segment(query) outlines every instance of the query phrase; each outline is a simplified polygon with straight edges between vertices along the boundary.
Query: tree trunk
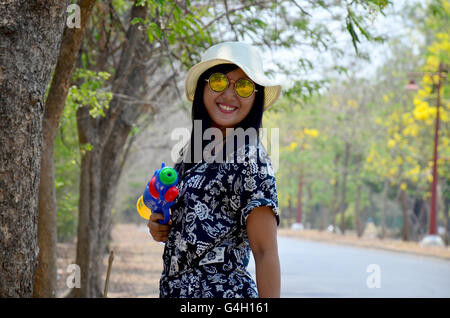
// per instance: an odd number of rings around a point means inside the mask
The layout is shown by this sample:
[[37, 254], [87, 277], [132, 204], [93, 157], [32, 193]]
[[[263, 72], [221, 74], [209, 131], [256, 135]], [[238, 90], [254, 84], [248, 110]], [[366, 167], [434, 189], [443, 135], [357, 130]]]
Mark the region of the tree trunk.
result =
[[304, 222], [308, 227], [308, 229], [313, 229], [314, 227], [316, 216], [316, 205], [311, 203], [312, 201], [312, 194], [311, 183], [310, 183], [306, 186], [307, 200], [306, 202], [309, 207], [308, 212], [309, 210], [309, 213], [305, 213]]
[[46, 101], [43, 122], [43, 141], [41, 165], [41, 175], [39, 191], [39, 217], [38, 222], [39, 262], [34, 281], [34, 297], [54, 297], [56, 292], [56, 253], [57, 231], [57, 209], [54, 170], [54, 144], [60, 120], [70, 86], [77, 56], [80, 48], [85, 30], [94, 5], [95, 0], [80, 0], [81, 19], [80, 28], [65, 28], [62, 39], [61, 47], [50, 90]]
[[405, 241], [409, 241], [410, 235], [409, 224], [409, 220], [407, 211], [406, 198], [406, 194], [405, 190], [401, 189], [400, 190], [400, 198], [402, 214], [402, 221], [403, 225], [402, 230], [402, 240]]
[[303, 179], [303, 169], [304, 168], [300, 167], [300, 173], [298, 181], [298, 185], [297, 202], [297, 206], [296, 223], [302, 223], [302, 199]]
[[429, 201], [423, 201], [422, 208], [421, 208], [419, 216], [418, 231], [419, 236], [425, 235], [428, 233], [429, 225], [428, 223], [429, 221], [430, 206]]
[[[106, 116], [101, 119], [90, 118], [89, 111], [86, 107], [80, 108], [77, 113], [77, 119], [80, 145], [90, 143], [94, 148], [82, 154], [82, 164], [81, 168], [78, 237], [76, 263], [81, 267], [81, 288], [73, 290], [73, 297], [100, 297], [102, 293], [103, 256], [110, 226], [110, 214], [116, 187], [118, 165], [114, 162], [109, 162], [117, 156], [119, 161], [129, 130], [119, 128], [124, 124], [131, 129], [133, 121], [128, 112], [139, 114], [139, 110], [133, 104], [125, 105], [124, 101], [115, 96], [111, 102]], [[145, 39], [145, 35], [139, 29], [140, 24], [131, 25], [127, 33], [119, 65], [114, 80], [113, 93], [138, 98], [143, 84], [142, 73], [142, 66], [138, 62], [140, 58], [138, 48], [139, 44]], [[147, 6], [133, 6], [130, 19], [139, 18], [146, 18]]]
[[361, 190], [360, 173], [360, 169], [362, 161], [362, 158], [359, 154], [357, 158], [356, 172], [357, 192], [356, 190], [355, 206], [354, 210], [355, 220], [355, 225], [356, 233], [358, 237], [361, 237], [362, 233], [362, 227], [360, 213], [360, 196]]
[[0, 297], [31, 297], [33, 293], [33, 279], [37, 264], [38, 247], [37, 242], [38, 195], [40, 180], [42, 126], [45, 92], [53, 71], [60, 46], [68, 1], [54, 0], [39, 1], [15, 0], [0, 3], [0, 145], [0, 238]]
[[444, 207], [443, 212], [445, 220], [445, 226], [446, 230], [444, 238], [445, 244], [447, 246], [449, 246], [450, 242], [450, 222], [449, 213], [450, 201], [450, 197], [446, 196], [444, 196]]
[[326, 223], [328, 219], [327, 216], [327, 211], [324, 206], [325, 205], [321, 204], [319, 205], [320, 211], [320, 224], [319, 229], [320, 231], [324, 231], [326, 227]]
[[382, 239], [386, 237], [386, 214], [387, 210], [388, 198], [389, 180], [386, 178], [385, 177], [384, 185], [382, 201], [381, 218], [381, 231], [380, 236]]
[[375, 205], [373, 197], [374, 193], [372, 188], [370, 186], [369, 188], [369, 195], [370, 211], [367, 215], [371, 218], [371, 220], [375, 225], [376, 223], [376, 205]]
[[350, 153], [350, 145], [347, 141], [345, 144], [345, 149], [343, 166], [342, 179], [341, 197], [340, 204], [341, 223], [340, 227], [342, 235], [343, 234], [345, 233], [345, 220], [346, 198], [346, 185], [348, 169], [348, 164]]
[[288, 199], [288, 211], [289, 211], [288, 215], [289, 225], [291, 220], [295, 219], [293, 206], [292, 205], [292, 198], [289, 194]]
[[334, 162], [335, 166], [336, 174], [336, 181], [334, 185], [333, 196], [332, 213], [332, 217], [333, 233], [337, 232], [336, 231], [336, 217], [338, 209], [338, 199], [339, 179], [339, 167], [338, 169], [339, 163], [340, 155], [336, 153]]

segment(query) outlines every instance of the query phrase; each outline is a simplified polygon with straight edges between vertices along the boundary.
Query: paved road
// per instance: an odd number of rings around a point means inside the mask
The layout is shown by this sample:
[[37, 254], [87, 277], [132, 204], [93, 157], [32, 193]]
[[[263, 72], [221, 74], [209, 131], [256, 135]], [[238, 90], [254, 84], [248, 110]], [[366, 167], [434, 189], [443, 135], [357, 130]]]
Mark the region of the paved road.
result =
[[[282, 277], [281, 297], [326, 297], [354, 297], [358, 298], [375, 297], [386, 297], [390, 298], [405, 297], [450, 297], [450, 261], [429, 257], [371, 249], [367, 249], [342, 245], [337, 245], [283, 237], [278, 237]], [[254, 262], [252, 258], [249, 267], [250, 271], [254, 276]]]

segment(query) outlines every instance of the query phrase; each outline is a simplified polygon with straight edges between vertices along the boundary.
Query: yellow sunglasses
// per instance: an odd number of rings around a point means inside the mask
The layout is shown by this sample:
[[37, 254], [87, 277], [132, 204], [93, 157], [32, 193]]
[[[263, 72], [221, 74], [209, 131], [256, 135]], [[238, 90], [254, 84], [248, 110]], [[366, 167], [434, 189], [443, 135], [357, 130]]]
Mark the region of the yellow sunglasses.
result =
[[[209, 83], [210, 89], [215, 92], [223, 92], [229, 87], [230, 81], [225, 74], [221, 73], [213, 73], [208, 79], [204, 80]], [[253, 82], [248, 79], [243, 78], [235, 81], [234, 89], [236, 93], [239, 97], [246, 98], [250, 97], [253, 93], [257, 91]]]

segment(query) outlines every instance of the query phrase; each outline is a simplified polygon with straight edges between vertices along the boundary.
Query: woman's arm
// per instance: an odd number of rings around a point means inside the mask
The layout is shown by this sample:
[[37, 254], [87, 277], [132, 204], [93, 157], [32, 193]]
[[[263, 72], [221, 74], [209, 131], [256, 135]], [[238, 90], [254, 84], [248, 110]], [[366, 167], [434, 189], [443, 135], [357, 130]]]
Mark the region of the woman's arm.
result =
[[280, 297], [280, 266], [278, 254], [277, 239], [277, 223], [275, 215], [271, 208], [267, 206], [255, 208], [250, 214], [247, 219], [247, 230], [250, 246], [252, 250], [255, 261], [256, 271], [256, 278], [259, 297], [263, 298], [274, 297]]

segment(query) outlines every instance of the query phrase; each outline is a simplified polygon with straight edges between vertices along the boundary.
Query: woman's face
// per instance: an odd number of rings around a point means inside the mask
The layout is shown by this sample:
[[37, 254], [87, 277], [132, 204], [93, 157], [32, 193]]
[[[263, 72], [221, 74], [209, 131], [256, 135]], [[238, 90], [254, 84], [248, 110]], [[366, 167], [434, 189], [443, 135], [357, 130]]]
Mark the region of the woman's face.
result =
[[250, 111], [254, 103], [255, 97], [255, 92], [249, 98], [242, 98], [235, 93], [234, 86], [236, 81], [243, 78], [251, 79], [239, 68], [226, 74], [227, 77], [230, 83], [227, 89], [222, 92], [215, 92], [210, 89], [208, 82], [205, 82], [205, 85], [203, 97], [204, 104], [209, 115], [212, 121], [212, 126], [221, 129], [225, 135], [225, 129], [234, 127], [244, 119]]

